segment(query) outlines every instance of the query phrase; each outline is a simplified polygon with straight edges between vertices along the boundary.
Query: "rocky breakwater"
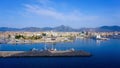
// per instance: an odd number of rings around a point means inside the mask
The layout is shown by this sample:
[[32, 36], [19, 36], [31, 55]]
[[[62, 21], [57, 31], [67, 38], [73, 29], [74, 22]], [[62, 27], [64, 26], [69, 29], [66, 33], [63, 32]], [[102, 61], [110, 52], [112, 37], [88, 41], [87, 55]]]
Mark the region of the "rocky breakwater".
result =
[[75, 57], [73, 56], [77, 57], [75, 56], [80, 57], [88, 57], [93, 56], [89, 53], [81, 50], [79, 51], [51, 51], [45, 50], [47, 51], [43, 50], [45, 51], [0, 51], [0, 57], [4, 57], [2, 58], [9, 57]]

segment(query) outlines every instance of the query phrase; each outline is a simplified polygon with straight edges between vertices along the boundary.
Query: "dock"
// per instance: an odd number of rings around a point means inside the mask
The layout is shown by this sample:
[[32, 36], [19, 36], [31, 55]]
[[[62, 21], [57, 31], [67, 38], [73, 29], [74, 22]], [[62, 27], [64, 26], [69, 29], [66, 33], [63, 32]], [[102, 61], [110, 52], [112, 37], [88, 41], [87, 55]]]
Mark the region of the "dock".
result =
[[91, 54], [82, 50], [76, 51], [49, 51], [45, 50], [47, 51], [0, 51], [0, 57], [6, 58], [7, 57], [88, 57], [93, 56]]

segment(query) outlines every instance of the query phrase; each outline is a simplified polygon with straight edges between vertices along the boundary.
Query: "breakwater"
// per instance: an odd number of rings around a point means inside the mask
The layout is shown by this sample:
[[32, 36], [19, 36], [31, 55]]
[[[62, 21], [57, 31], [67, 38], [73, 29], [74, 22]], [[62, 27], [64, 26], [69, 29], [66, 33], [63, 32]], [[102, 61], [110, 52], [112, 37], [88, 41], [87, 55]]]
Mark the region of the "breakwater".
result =
[[53, 51], [55, 52], [51, 51], [53, 52], [49, 51], [0, 51], [0, 57], [63, 57], [61, 56], [66, 57], [71, 57], [76, 56], [83, 57], [87, 57], [91, 56], [91, 54], [87, 52], [81, 50], [79, 51]]

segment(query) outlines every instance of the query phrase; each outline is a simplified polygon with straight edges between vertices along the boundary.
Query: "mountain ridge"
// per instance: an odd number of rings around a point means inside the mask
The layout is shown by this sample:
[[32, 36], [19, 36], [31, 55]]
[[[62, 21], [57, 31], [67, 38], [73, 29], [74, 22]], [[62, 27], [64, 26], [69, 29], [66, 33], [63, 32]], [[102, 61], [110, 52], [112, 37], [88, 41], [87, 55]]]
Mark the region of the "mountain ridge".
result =
[[46, 27], [42, 28], [36, 27], [32, 27], [18, 28], [14, 28], [4, 27], [0, 27], [0, 31], [2, 32], [11, 31], [27, 31], [31, 32], [44, 31], [54, 31], [65, 32], [69, 32], [76, 31], [74, 32], [85, 31], [94, 31], [103, 32], [107, 32], [120, 31], [120, 26], [103, 26], [95, 28], [84, 28], [74, 29], [74, 28], [67, 26], [61, 25], [59, 26], [51, 28], [53, 27]]

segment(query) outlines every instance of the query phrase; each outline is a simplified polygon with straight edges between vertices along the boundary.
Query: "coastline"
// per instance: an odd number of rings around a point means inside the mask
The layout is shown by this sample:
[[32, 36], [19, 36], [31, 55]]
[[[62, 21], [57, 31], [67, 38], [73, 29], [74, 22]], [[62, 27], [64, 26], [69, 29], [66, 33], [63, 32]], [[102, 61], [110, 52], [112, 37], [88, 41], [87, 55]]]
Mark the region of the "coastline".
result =
[[[26, 41], [19, 42], [8, 42], [4, 44], [28, 44], [41, 43], [52, 43], [65, 42], [73, 42], [73, 40], [61, 41], [44, 41], [35, 40], [28, 42], [29, 41], [25, 42]], [[2, 44], [2, 43], [1, 42], [1, 44]]]

